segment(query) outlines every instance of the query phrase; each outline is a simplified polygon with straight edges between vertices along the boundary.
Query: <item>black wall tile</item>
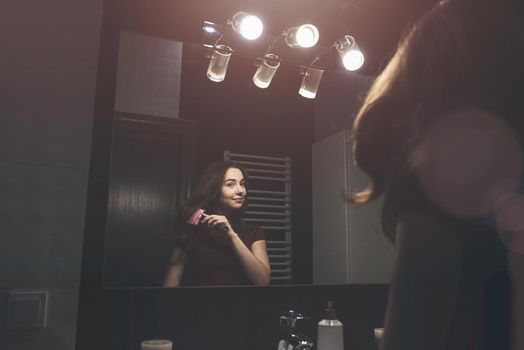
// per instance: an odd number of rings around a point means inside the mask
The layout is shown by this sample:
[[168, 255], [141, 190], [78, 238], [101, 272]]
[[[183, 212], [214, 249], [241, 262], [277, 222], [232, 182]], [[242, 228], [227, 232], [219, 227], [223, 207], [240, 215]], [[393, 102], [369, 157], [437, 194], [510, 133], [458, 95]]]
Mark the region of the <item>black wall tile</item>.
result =
[[80, 267], [87, 175], [83, 170], [29, 166], [0, 163], [0, 233], [0, 288], [78, 288]]

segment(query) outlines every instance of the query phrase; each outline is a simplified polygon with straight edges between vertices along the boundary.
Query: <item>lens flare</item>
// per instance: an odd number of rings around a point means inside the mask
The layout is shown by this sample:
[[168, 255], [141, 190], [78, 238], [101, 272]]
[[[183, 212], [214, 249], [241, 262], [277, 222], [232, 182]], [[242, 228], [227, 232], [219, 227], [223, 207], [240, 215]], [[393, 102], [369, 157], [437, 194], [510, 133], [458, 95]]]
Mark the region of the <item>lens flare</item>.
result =
[[472, 108], [458, 110], [440, 118], [429, 126], [423, 137], [421, 151], [424, 155], [424, 159], [419, 168], [419, 178], [423, 189], [430, 200], [447, 211], [458, 215], [471, 216], [493, 213], [497, 199], [506, 193], [511, 193], [517, 189], [524, 168], [523, 157], [518, 139], [515, 134], [502, 118], [483, 110]]

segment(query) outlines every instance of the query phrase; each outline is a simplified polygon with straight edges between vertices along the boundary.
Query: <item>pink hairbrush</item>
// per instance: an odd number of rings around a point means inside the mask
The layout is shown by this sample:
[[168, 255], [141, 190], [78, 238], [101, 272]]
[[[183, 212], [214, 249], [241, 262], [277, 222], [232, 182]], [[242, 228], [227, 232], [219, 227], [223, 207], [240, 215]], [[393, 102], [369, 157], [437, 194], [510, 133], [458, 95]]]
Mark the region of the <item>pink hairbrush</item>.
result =
[[[200, 208], [197, 208], [189, 218], [187, 221], [188, 224], [195, 226], [199, 224], [204, 214], [204, 210]], [[228, 231], [228, 227], [224, 224], [220, 223], [215, 226], [215, 228], [221, 231], [226, 232]]]
[[204, 212], [204, 210], [200, 208], [197, 208], [189, 218], [187, 221], [188, 224], [193, 225], [195, 226], [199, 224]]

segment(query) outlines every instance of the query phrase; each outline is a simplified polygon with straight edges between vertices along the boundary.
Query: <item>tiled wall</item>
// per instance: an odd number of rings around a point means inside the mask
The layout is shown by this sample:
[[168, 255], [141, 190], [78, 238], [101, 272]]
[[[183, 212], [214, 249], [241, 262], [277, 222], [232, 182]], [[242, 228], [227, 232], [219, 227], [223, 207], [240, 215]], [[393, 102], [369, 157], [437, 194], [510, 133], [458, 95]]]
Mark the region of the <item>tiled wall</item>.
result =
[[[0, 348], [14, 350], [74, 349], [76, 318], [87, 179], [94, 100], [102, 4], [102, 0], [78, 1], [63, 0], [37, 1], [23, 1], [10, 0], [2, 3], [0, 14], [0, 242]], [[4, 328], [8, 293], [20, 290], [49, 290], [47, 327], [41, 330], [9, 331]]]

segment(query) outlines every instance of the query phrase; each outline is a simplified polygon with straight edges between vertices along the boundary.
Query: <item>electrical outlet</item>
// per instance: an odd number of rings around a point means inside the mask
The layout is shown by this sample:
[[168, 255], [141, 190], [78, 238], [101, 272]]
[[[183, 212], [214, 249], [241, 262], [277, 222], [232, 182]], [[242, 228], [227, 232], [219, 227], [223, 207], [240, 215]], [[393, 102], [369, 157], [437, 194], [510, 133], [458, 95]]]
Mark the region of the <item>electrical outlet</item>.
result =
[[7, 313], [7, 328], [12, 330], [23, 329], [35, 329], [44, 328], [46, 325], [47, 303], [48, 291], [14, 291], [9, 293]]

